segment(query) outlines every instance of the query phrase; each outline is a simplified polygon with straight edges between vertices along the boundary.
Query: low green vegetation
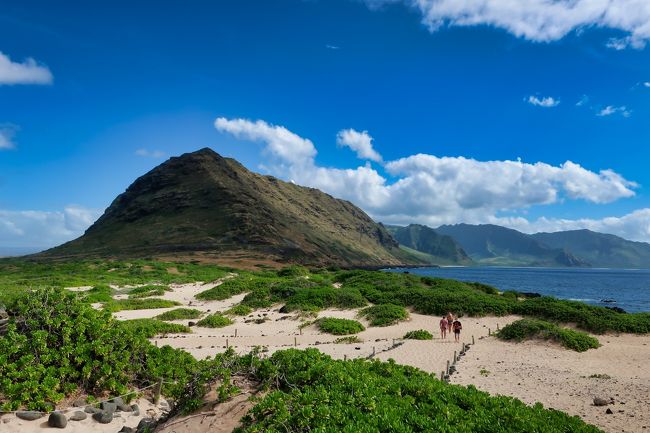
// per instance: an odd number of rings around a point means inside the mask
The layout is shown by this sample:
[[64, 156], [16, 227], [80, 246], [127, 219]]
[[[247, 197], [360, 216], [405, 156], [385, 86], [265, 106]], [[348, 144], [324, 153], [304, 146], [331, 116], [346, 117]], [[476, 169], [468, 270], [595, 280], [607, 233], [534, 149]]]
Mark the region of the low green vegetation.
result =
[[318, 327], [320, 331], [335, 335], [346, 335], [355, 334], [366, 329], [362, 324], [355, 320], [326, 317], [325, 318], [321, 318], [316, 321]]
[[408, 313], [405, 308], [398, 305], [390, 304], [382, 304], [368, 307], [359, 312], [360, 316], [367, 318], [371, 326], [381, 327], [386, 326], [390, 326], [408, 318]]
[[160, 296], [164, 295], [168, 291], [172, 291], [169, 286], [159, 285], [147, 285], [134, 288], [129, 291], [128, 297], [133, 299], [150, 297], [153, 296]]
[[146, 338], [152, 338], [157, 335], [173, 333], [189, 333], [191, 332], [190, 328], [184, 325], [169, 323], [154, 319], [145, 318], [141, 319], [137, 319], [122, 321], [118, 323], [129, 332], [133, 334], [138, 334], [142, 335]]
[[413, 330], [415, 331], [410, 331], [405, 334], [403, 338], [405, 339], [426, 340], [432, 340], [433, 336], [429, 331], [425, 330]]
[[225, 314], [231, 315], [242, 316], [246, 316], [252, 313], [253, 309], [247, 305], [239, 304], [225, 311]]
[[563, 328], [555, 324], [541, 320], [535, 319], [521, 319], [510, 324], [501, 329], [497, 335], [500, 339], [507, 340], [512, 340], [520, 342], [529, 339], [537, 338], [554, 341], [569, 349], [582, 352], [592, 348], [598, 348], [600, 345], [597, 339], [585, 333], [571, 329]]
[[321, 432], [325, 433], [344, 432], [439, 432], [456, 433], [479, 432], [488, 433], [497, 431], [503, 433], [537, 432], [554, 433], [597, 433], [598, 429], [585, 423], [577, 417], [571, 417], [559, 411], [545, 408], [540, 404], [529, 406], [511, 397], [492, 396], [471, 386], [466, 388], [441, 382], [431, 375], [414, 368], [387, 362], [355, 360], [351, 361], [335, 361], [313, 348], [304, 351], [292, 350], [277, 352], [268, 359], [262, 361], [254, 376], [269, 385], [270, 390], [243, 419], [243, 426], [236, 431], [240, 433]]
[[221, 313], [217, 313], [207, 316], [204, 318], [197, 322], [197, 326], [212, 328], [219, 328], [224, 327], [230, 325], [234, 322], [229, 318], [220, 314]]
[[200, 310], [188, 308], [178, 308], [173, 310], [167, 311], [155, 317], [156, 319], [164, 321], [185, 320], [193, 319], [197, 319], [201, 317], [204, 313]]
[[80, 297], [81, 295], [85, 302], [92, 303], [107, 303], [113, 301], [113, 296], [114, 290], [107, 285], [97, 285], [86, 291], [80, 292]]
[[351, 344], [362, 343], [363, 341], [358, 336], [354, 335], [352, 336], [346, 336], [337, 338], [334, 342], [336, 344]]
[[104, 309], [108, 311], [115, 312], [126, 310], [135, 310], [148, 309], [167, 308], [182, 305], [176, 301], [154, 298], [147, 298], [145, 299], [127, 299], [115, 300], [108, 303], [104, 304]]

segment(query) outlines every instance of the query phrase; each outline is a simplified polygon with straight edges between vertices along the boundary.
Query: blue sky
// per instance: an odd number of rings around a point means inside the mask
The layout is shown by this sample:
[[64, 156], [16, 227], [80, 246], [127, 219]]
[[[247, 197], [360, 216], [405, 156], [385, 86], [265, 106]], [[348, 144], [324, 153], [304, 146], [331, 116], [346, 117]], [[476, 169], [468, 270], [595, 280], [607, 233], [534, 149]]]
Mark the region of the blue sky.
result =
[[578, 0], [571, 10], [557, 2], [521, 1], [518, 10], [507, 9], [504, 0], [421, 0], [221, 1], [57, 2], [23, 0], [2, 2], [0, 22], [0, 251], [40, 249], [77, 237], [136, 178], [169, 157], [208, 146], [245, 164], [248, 168], [320, 188], [356, 203], [378, 220], [391, 223], [499, 223], [530, 232], [585, 227], [650, 242], [650, 170], [650, 54], [645, 45], [650, 38], [650, 10], [643, 0], [632, 0], [621, 10], [615, 0], [594, 11], [594, 2]]

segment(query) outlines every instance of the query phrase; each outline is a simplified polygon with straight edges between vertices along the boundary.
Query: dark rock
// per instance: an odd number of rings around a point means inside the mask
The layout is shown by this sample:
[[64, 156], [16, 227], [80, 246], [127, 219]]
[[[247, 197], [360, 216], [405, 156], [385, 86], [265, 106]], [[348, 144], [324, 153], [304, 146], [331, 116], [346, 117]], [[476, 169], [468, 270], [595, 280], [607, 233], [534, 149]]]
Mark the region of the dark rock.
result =
[[16, 411], [16, 416], [21, 419], [30, 421], [39, 419], [43, 417], [43, 415], [41, 412], [31, 411], [18, 411], [17, 413]]
[[82, 407], [86, 406], [86, 401], [85, 403], [84, 399], [78, 399], [73, 402], [73, 407]]
[[605, 406], [611, 403], [611, 400], [600, 397], [594, 397], [593, 402], [594, 405], [597, 406]]
[[121, 430], [117, 433], [136, 433], [136, 429], [131, 427], [123, 426]]
[[119, 407], [119, 406], [124, 404], [124, 400], [120, 397], [116, 397], [112, 399], [111, 402], [114, 403]]
[[101, 409], [97, 408], [93, 406], [86, 406], [84, 410], [84, 412], [92, 414], [96, 413], [101, 412]]
[[117, 410], [117, 406], [115, 403], [109, 402], [101, 402], [100, 407], [103, 411], [113, 413]]
[[140, 409], [138, 405], [137, 404], [133, 404], [132, 406], [131, 404], [131, 411], [132, 411], [134, 416], [139, 416], [140, 414]]
[[611, 408], [608, 408], [605, 413], [608, 414], [613, 414], [613, 410], [612, 412]]
[[110, 412], [103, 411], [95, 413], [92, 416], [96, 421], [102, 424], [106, 424], [110, 423], [113, 419], [113, 412]]
[[69, 420], [74, 421], [81, 421], [86, 419], [88, 415], [87, 414], [86, 412], [81, 411], [77, 411], [73, 413], [69, 419]]
[[541, 297], [541, 294], [534, 292], [521, 292], [520, 294], [527, 298], [536, 298]]
[[136, 432], [138, 433], [142, 433], [149, 430], [152, 430], [155, 424], [155, 420], [154, 420], [150, 418], [144, 418], [142, 419], [141, 419], [137, 427], [136, 428]]
[[122, 403], [117, 405], [117, 410], [124, 412], [132, 412], [132, 410], [131, 406], [125, 403]]
[[188, 322], [188, 327], [193, 327], [197, 325], [197, 323], [193, 321], [189, 321], [191, 322]]
[[605, 308], [606, 308], [615, 312], [622, 314], [627, 314], [627, 311], [622, 308], [618, 307], [605, 306]]
[[49, 416], [48, 421], [48, 425], [49, 427], [58, 428], [65, 428], [67, 425], [67, 419], [65, 415], [63, 413], [59, 412], [52, 412]]

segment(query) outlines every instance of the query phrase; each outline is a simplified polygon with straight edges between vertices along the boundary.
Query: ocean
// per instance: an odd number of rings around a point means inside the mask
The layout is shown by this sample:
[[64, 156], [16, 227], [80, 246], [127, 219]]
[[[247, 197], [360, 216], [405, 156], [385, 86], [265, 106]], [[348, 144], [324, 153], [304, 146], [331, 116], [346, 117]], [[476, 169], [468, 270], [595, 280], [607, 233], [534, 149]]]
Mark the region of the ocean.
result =
[[[414, 274], [453, 279], [479, 282], [491, 285], [502, 291], [513, 290], [524, 292], [534, 292], [563, 299], [575, 300], [599, 306], [613, 306], [622, 308], [628, 312], [650, 312], [650, 270], [602, 269], [568, 268], [521, 268], [499, 267], [442, 267], [436, 268], [392, 269], [389, 271], [400, 272], [407, 271]], [[613, 302], [602, 302], [607, 299]]]

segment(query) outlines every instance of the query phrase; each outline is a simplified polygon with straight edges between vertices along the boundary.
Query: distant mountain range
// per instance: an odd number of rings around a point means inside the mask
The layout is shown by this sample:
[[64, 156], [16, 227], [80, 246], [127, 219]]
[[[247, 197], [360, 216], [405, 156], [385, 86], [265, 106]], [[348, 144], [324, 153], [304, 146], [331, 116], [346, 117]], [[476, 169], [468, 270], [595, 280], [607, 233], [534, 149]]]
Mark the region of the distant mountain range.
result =
[[238, 264], [243, 262], [258, 263], [280, 262], [327, 266], [389, 266], [422, 264], [427, 262], [416, 253], [401, 249], [383, 225], [375, 223], [368, 215], [348, 201], [336, 199], [316, 189], [304, 187], [251, 172], [235, 160], [223, 157], [207, 148], [170, 159], [136, 180], [124, 193], [118, 196], [99, 219], [79, 238], [37, 255], [42, 258], [125, 257], [171, 257], [186, 256]]
[[480, 225], [458, 224], [438, 227], [435, 232], [452, 237], [467, 253], [474, 262], [481, 265], [524, 266], [606, 267], [617, 268], [650, 268], [650, 244], [630, 241], [613, 235], [599, 233], [586, 230], [567, 231], [552, 233], [525, 234], [515, 230], [495, 225]]
[[415, 224], [412, 224], [406, 227], [392, 226], [385, 226], [399, 244], [403, 247], [420, 252], [426, 255], [421, 257], [431, 263], [442, 265], [468, 265], [472, 264], [472, 260], [460, 245], [452, 237], [438, 233], [433, 229], [427, 226]]

